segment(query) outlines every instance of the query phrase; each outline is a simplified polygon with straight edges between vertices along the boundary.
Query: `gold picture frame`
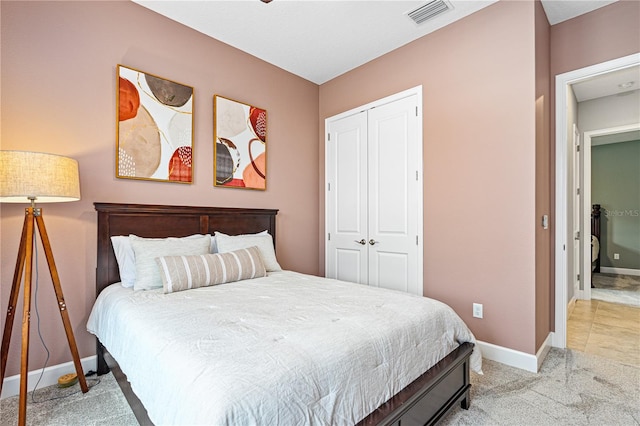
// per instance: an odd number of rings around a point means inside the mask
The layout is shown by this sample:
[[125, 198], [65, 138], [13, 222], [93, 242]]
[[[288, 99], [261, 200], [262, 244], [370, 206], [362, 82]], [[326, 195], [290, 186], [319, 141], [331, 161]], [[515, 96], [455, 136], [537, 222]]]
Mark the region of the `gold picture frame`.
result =
[[266, 190], [267, 162], [266, 152], [267, 142], [267, 110], [218, 95], [214, 95], [214, 186], [241, 188], [259, 190]]
[[194, 91], [193, 87], [174, 82], [145, 72], [121, 65], [117, 65], [116, 160], [116, 178], [185, 183], [193, 183], [193, 121]]

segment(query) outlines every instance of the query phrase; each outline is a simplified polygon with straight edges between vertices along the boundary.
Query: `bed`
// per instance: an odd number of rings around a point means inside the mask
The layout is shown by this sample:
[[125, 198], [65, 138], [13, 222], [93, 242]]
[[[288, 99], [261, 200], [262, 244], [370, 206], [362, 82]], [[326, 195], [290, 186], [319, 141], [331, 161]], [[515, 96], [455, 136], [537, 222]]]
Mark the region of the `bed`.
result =
[[[449, 307], [430, 299], [286, 271], [270, 272], [264, 277], [165, 294], [161, 290], [139, 291], [124, 288], [110, 237], [133, 234], [145, 238], [185, 237], [193, 234], [210, 235], [218, 231], [230, 236], [268, 232], [275, 246], [277, 210], [95, 203], [98, 214], [98, 234], [96, 288], [97, 300], [86, 327], [97, 337], [98, 373], [113, 372], [140, 424], [249, 424], [261, 423], [284, 424], [435, 424], [458, 405], [468, 409], [470, 402], [470, 367], [479, 372], [481, 359], [472, 334]], [[170, 326], [159, 325], [157, 316], [172, 318], [179, 333], [169, 334]], [[444, 316], [426, 320], [416, 317], [421, 312], [432, 312], [443, 310]], [[205, 321], [206, 336], [194, 336], [196, 323]], [[406, 335], [393, 328], [407, 320]], [[168, 311], [174, 307], [189, 306], [179, 314]], [[193, 399], [204, 393], [209, 404]], [[306, 336], [317, 338], [312, 347]], [[192, 316], [206, 310], [205, 318]], [[441, 326], [435, 337], [427, 334]], [[230, 371], [231, 375], [221, 376], [219, 371]], [[204, 364], [196, 364], [197, 357], [203, 358]]]
[[601, 204], [592, 204], [591, 221], [591, 249], [592, 247], [591, 267], [592, 273], [600, 273], [600, 258], [601, 228]]

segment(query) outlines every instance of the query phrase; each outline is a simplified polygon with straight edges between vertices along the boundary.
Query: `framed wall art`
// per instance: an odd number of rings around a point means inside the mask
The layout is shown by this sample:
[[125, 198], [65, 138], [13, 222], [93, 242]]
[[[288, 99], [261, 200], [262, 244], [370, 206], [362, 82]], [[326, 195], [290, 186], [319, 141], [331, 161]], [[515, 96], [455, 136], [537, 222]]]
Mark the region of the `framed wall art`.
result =
[[181, 84], [147, 73], [120, 65], [117, 66], [117, 124], [116, 177], [122, 178], [172, 182], [193, 183], [193, 103], [194, 91], [192, 87]]
[[214, 95], [214, 186], [244, 188], [262, 190], [266, 190], [266, 152], [267, 114], [266, 110], [217, 95]]

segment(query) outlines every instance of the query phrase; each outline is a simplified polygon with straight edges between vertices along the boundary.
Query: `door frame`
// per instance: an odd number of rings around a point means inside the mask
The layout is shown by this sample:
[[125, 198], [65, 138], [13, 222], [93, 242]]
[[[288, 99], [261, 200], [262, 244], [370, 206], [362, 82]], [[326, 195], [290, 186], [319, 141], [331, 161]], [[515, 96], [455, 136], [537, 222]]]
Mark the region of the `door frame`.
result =
[[[419, 117], [418, 134], [420, 157], [417, 166], [418, 170], [417, 185], [421, 190], [416, 194], [418, 198], [418, 211], [416, 212], [418, 216], [418, 226], [417, 233], [420, 238], [418, 238], [418, 283], [420, 291], [420, 295], [424, 296], [424, 242], [424, 218], [423, 207], [424, 203], [423, 162], [423, 127], [424, 123], [423, 114], [423, 86], [419, 85], [349, 110], [327, 118], [325, 119], [324, 128], [324, 142], [325, 146], [324, 151], [325, 159], [327, 158], [328, 136], [328, 130], [331, 122], [377, 107], [405, 98], [415, 95], [417, 100], [417, 116]], [[327, 187], [328, 165], [325, 160], [325, 169], [324, 173], [325, 177], [324, 188], [325, 198], [324, 202], [325, 208], [325, 230], [328, 229], [326, 208], [329, 204], [328, 199]], [[327, 269], [327, 245], [325, 242], [325, 272]]]
[[581, 133], [576, 123], [573, 123], [572, 128], [573, 141], [571, 140], [573, 161], [571, 161], [573, 168], [572, 172], [573, 182], [570, 188], [571, 197], [572, 227], [573, 225], [572, 234], [574, 236], [572, 248], [574, 257], [571, 262], [572, 268], [571, 281], [570, 285], [573, 285], [573, 294], [578, 295], [581, 290], [580, 286], [582, 285], [584, 280], [583, 271], [583, 264], [580, 259], [583, 254], [583, 243], [586, 230], [582, 229], [583, 218], [582, 214], [583, 206], [583, 198], [585, 190], [583, 189], [582, 180], [583, 173], [582, 168], [583, 164], [581, 152]]
[[567, 234], [568, 195], [567, 190], [568, 166], [567, 109], [567, 91], [572, 84], [599, 75], [640, 64], [640, 53], [638, 53], [557, 75], [555, 92], [556, 118], [555, 132], [556, 136], [555, 185], [555, 302], [554, 310], [555, 314], [555, 326], [552, 341], [552, 346], [560, 348], [566, 348], [566, 331], [568, 295], [567, 289], [567, 274], [568, 264], [567, 251], [568, 247]]
[[[584, 132], [583, 145], [584, 152], [583, 159], [584, 165], [582, 169], [584, 182], [583, 186], [584, 190], [583, 204], [583, 227], [585, 236], [590, 235], [591, 223], [591, 212], [592, 208], [591, 201], [591, 158], [592, 138], [596, 137], [623, 133], [640, 130], [640, 122], [632, 124], [593, 130]], [[587, 259], [590, 261], [583, 261], [581, 274], [584, 274], [583, 287], [579, 294], [580, 298], [586, 300], [591, 300], [591, 259], [592, 255], [591, 250], [591, 244], [585, 240], [583, 243], [583, 259]], [[589, 234], [586, 233], [589, 229]]]

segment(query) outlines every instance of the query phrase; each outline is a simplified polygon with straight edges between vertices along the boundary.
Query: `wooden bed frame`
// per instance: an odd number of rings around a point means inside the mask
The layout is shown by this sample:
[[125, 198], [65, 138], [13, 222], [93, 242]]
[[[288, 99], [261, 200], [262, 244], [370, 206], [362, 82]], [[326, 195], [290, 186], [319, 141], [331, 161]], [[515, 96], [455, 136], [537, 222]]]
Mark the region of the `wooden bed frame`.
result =
[[[181, 237], [197, 233], [212, 234], [217, 231], [232, 235], [260, 232], [267, 229], [273, 237], [275, 245], [277, 209], [224, 208], [102, 203], [94, 203], [98, 216], [96, 296], [109, 285], [120, 281], [117, 263], [110, 240], [110, 236], [134, 234], [143, 237]], [[470, 393], [469, 360], [473, 347], [472, 343], [463, 343], [421, 376], [361, 421], [359, 425], [431, 425], [437, 423], [458, 404], [467, 409], [470, 404]], [[144, 407], [132, 390], [125, 374], [120, 369], [116, 362], [98, 340], [97, 344], [98, 374], [105, 374], [111, 370], [138, 420], [141, 425], [152, 425]]]
[[597, 257], [595, 261], [595, 265], [592, 265], [592, 273], [600, 273], [600, 255], [602, 250], [601, 231], [601, 204], [592, 204], [591, 223], [591, 235], [597, 237], [600, 247]]

